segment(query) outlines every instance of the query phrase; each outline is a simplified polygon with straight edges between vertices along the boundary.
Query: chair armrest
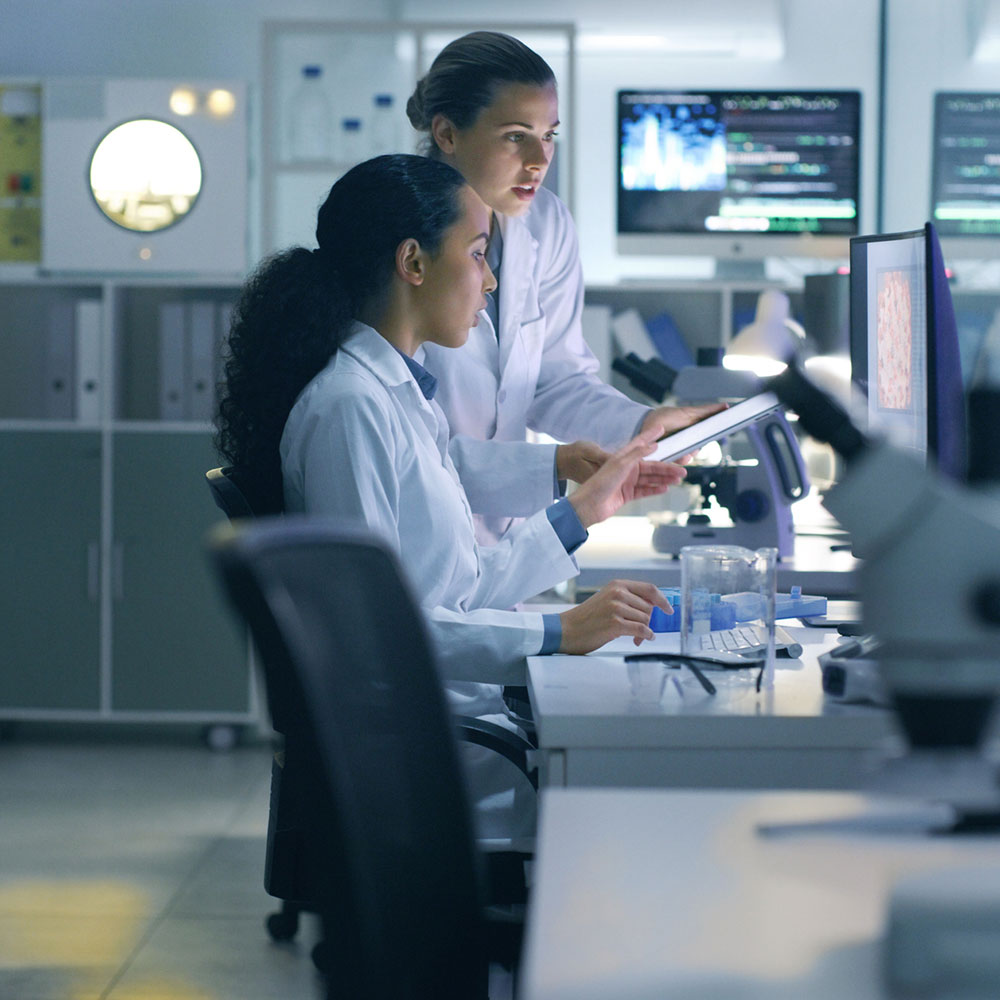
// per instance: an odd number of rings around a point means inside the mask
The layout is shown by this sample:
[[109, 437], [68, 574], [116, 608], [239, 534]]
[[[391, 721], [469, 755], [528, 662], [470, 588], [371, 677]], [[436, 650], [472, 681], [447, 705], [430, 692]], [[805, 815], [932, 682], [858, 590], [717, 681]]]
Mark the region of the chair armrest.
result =
[[537, 747], [537, 740], [534, 720], [529, 698], [528, 690], [526, 686], [505, 685], [502, 689], [502, 698], [506, 715], [513, 723], [523, 730], [533, 747]]
[[536, 791], [538, 787], [537, 767], [530, 761], [529, 753], [536, 748], [523, 737], [501, 726], [475, 717], [460, 716], [455, 719], [455, 732], [458, 739], [493, 750], [508, 760], [521, 771]]

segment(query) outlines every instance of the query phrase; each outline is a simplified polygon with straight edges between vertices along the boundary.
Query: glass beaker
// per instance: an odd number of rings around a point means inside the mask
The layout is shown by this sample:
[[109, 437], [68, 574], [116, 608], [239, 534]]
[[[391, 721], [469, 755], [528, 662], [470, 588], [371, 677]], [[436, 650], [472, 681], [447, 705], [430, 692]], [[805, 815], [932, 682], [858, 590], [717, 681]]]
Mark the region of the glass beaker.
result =
[[681, 547], [681, 653], [701, 652], [704, 634], [725, 630], [752, 630], [765, 648], [765, 671], [768, 678], [773, 674], [775, 621], [775, 588], [777, 548], [764, 548], [753, 550], [733, 545]]

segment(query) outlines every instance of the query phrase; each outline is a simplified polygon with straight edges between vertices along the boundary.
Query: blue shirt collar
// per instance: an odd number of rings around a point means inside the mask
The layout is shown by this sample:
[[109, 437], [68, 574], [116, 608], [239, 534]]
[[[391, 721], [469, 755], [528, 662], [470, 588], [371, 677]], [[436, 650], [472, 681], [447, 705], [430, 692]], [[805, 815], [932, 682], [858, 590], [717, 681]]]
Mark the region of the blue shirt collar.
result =
[[425, 398], [429, 401], [433, 399], [438, 383], [436, 378], [420, 364], [393, 345], [403, 359]]

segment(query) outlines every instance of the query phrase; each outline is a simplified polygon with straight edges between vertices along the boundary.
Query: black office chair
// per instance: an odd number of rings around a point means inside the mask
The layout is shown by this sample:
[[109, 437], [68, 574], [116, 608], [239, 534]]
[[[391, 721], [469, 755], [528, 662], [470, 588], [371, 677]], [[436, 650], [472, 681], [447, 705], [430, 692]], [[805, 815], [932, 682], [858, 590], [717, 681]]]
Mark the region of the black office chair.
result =
[[[314, 791], [319, 773], [299, 763], [308, 759], [296, 745], [295, 715], [288, 705], [284, 685], [265, 675], [266, 700], [273, 728], [282, 738], [282, 747], [273, 755], [264, 874], [265, 892], [282, 901], [280, 910], [268, 915], [264, 923], [273, 941], [290, 941], [296, 937], [302, 913], [318, 913], [316, 881], [319, 873], [327, 867], [326, 846], [318, 836], [313, 811]], [[268, 506], [253, 490], [248, 477], [239, 468], [228, 466], [207, 470], [205, 477], [214, 501], [231, 522], [263, 515]], [[324, 945], [321, 941], [313, 950], [313, 960], [319, 970], [325, 966]]]
[[215, 503], [231, 520], [258, 516], [250, 500], [248, 489], [237, 469], [231, 466], [211, 469], [206, 472], [205, 477]]
[[[300, 748], [324, 779], [314, 791], [314, 818], [329, 857], [317, 886], [329, 948], [329, 997], [404, 998], [486, 998], [489, 958], [516, 964], [522, 927], [483, 907], [482, 875], [453, 727], [422, 618], [392, 554], [368, 533], [340, 522], [288, 517], [225, 527], [215, 537], [211, 550], [229, 597], [250, 628], [259, 650], [269, 690], [283, 690], [286, 707], [295, 715]], [[392, 607], [392, 628], [386, 627], [385, 607]]]
[[[282, 738], [282, 746], [273, 756], [264, 871], [264, 891], [281, 901], [281, 909], [266, 916], [265, 927], [274, 942], [291, 941], [297, 936], [302, 914], [318, 913], [318, 884], [329, 876], [330, 854], [315, 809], [315, 788], [319, 779], [314, 760], [298, 746], [299, 715], [289, 703], [286, 687], [277, 672], [265, 670], [265, 697], [274, 730]], [[537, 790], [537, 773], [528, 756], [535, 744], [509, 730], [474, 717], [455, 716], [454, 727], [459, 740], [488, 748], [508, 759]], [[234, 466], [211, 469], [204, 474], [214, 501], [231, 522], [278, 512], [254, 490], [249, 477]], [[524, 906], [528, 893], [524, 867], [533, 857], [527, 851], [491, 851], [487, 858], [488, 897], [492, 904]], [[312, 961], [323, 972], [329, 964], [326, 941], [319, 941], [312, 950]], [[528, 711], [526, 689], [517, 689], [524, 692], [522, 712]]]

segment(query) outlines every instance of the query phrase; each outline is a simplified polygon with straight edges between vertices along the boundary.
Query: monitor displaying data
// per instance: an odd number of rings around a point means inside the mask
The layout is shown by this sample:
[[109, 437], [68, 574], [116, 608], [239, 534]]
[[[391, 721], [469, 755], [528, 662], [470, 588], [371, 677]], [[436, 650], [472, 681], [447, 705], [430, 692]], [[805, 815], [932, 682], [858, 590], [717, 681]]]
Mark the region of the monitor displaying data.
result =
[[932, 217], [940, 237], [1000, 237], [1000, 93], [937, 93], [935, 97], [933, 147], [932, 192]]
[[848, 238], [859, 231], [860, 93], [856, 91], [816, 92], [760, 92], [633, 89], [618, 91], [618, 180], [617, 221], [619, 237], [626, 235], [798, 236], [839, 237], [846, 258]]
[[966, 459], [964, 399], [957, 331], [945, 267], [934, 225], [928, 224], [918, 231], [853, 238], [850, 251], [850, 344], [853, 381], [867, 398], [868, 430], [886, 435], [892, 442], [926, 462], [929, 456], [941, 472], [960, 479]]
[[927, 354], [926, 255], [924, 231], [857, 239], [851, 244], [851, 350], [853, 379], [867, 396], [869, 429], [888, 434], [896, 444], [927, 458]]

